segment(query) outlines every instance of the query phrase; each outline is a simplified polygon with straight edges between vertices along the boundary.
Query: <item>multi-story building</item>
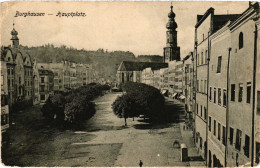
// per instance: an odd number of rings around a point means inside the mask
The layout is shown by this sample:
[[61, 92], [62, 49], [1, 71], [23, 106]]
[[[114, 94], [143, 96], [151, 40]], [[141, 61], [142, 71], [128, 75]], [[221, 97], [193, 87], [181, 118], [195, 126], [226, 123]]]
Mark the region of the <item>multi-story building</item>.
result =
[[171, 61], [167, 64], [169, 65], [168, 72], [168, 85], [169, 97], [170, 97], [174, 98], [177, 94], [174, 89], [175, 81], [174, 83], [175, 75], [175, 67], [176, 61]]
[[153, 86], [158, 89], [160, 88], [160, 70], [154, 70], [153, 73]]
[[12, 107], [12, 105], [18, 101], [27, 101], [32, 104], [33, 92], [33, 69], [31, 59], [29, 54], [24, 52], [20, 47], [19, 44], [18, 32], [13, 28], [11, 32], [12, 38], [11, 37], [12, 45], [13, 46], [3, 47], [1, 53], [1, 57], [2, 61], [6, 62], [7, 76], [8, 101], [10, 106]]
[[145, 68], [142, 72], [142, 78], [141, 79], [142, 83], [153, 86], [153, 72], [152, 68], [148, 67], [150, 68]]
[[86, 76], [87, 70], [86, 66], [82, 64], [76, 64], [76, 78], [77, 82], [76, 83], [76, 87], [79, 87], [87, 84]]
[[183, 80], [182, 78], [183, 89], [182, 93], [185, 97], [185, 110], [187, 113], [191, 113], [193, 110], [193, 60], [193, 54], [192, 52], [183, 59]]
[[43, 66], [39, 67], [38, 66], [39, 80], [39, 88], [40, 102], [41, 104], [46, 102], [46, 101], [49, 97], [50, 96], [54, 94], [54, 75], [52, 71], [46, 69], [45, 70]]
[[229, 54], [229, 50], [231, 43], [230, 32], [228, 26], [231, 22], [229, 20], [226, 25], [225, 25], [219, 30], [210, 36], [211, 50], [210, 54], [209, 71], [209, 80], [208, 86], [209, 84], [208, 97], [208, 166], [220, 167], [219, 166], [223, 167], [225, 164], [226, 132], [227, 122], [226, 118], [227, 110], [227, 73]]
[[69, 62], [69, 68], [70, 78], [69, 87], [70, 89], [74, 89], [77, 88], [77, 84], [76, 69], [76, 63], [72, 62]]
[[183, 62], [181, 61], [176, 61], [175, 65], [175, 69], [174, 82], [174, 91], [180, 95], [182, 94], [183, 86], [182, 82], [183, 74]]
[[7, 128], [9, 128], [9, 113], [8, 96], [7, 79], [7, 69], [6, 62], [2, 60], [1, 61], [1, 131], [2, 133], [6, 131]]
[[258, 122], [256, 117], [256, 99], [257, 101], [256, 92], [257, 94], [256, 88], [259, 87], [260, 83], [256, 83], [256, 68], [260, 65], [259, 60], [259, 39], [259, 2], [255, 3], [250, 3], [249, 8], [242, 13], [241, 16], [229, 25], [231, 43], [229, 48], [230, 52], [228, 53], [230, 58], [229, 63], [229, 68], [228, 95], [227, 126], [227, 132], [229, 143], [227, 140], [227, 166], [238, 166], [250, 163], [252, 167], [256, 157], [256, 153], [260, 152], [255, 150], [256, 143], [259, 143], [259, 135], [256, 137], [255, 124]]
[[161, 68], [160, 71], [160, 82], [159, 87], [163, 94], [166, 94], [164, 93], [168, 92], [168, 68]]
[[[195, 139], [196, 145], [209, 167], [213, 167], [249, 165], [253, 166], [255, 162], [259, 162], [260, 147], [259, 144], [259, 119], [257, 109], [259, 82], [259, 71], [257, 71], [259, 64], [258, 57], [259, 59], [259, 39], [257, 35], [259, 31], [259, 3], [250, 3], [249, 8], [241, 14], [223, 15], [214, 15], [214, 9], [210, 8], [204, 15], [198, 15], [198, 21], [195, 28], [194, 73], [193, 77], [196, 81], [194, 86], [196, 90], [194, 103], [195, 107]], [[184, 77], [185, 82], [187, 77]], [[184, 62], [184, 68], [186, 67]]]
[[36, 59], [33, 64], [33, 79], [34, 83], [33, 81], [34, 90], [33, 103], [34, 105], [39, 104], [40, 104], [40, 100], [39, 85], [39, 79], [40, 81], [38, 66]]

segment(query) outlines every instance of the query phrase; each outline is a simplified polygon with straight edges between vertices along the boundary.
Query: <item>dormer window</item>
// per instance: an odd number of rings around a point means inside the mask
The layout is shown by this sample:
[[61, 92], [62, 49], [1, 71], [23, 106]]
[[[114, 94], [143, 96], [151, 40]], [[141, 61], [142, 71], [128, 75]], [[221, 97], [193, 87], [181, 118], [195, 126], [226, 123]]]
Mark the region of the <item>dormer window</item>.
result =
[[242, 49], [243, 47], [243, 34], [244, 33], [240, 32], [239, 37], [239, 49]]

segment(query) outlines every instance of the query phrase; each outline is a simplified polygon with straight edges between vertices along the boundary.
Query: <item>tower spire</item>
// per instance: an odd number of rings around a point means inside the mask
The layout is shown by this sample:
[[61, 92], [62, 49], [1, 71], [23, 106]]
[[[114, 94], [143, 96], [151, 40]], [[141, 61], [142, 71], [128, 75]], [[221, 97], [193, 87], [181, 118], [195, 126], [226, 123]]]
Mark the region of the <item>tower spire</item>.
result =
[[166, 33], [166, 47], [164, 47], [164, 62], [167, 62], [175, 60], [178, 61], [180, 60], [180, 47], [178, 47], [177, 42], [177, 32], [176, 30], [178, 26], [175, 20], [175, 14], [173, 11], [173, 6], [171, 1], [170, 11], [168, 15], [169, 20], [168, 21], [166, 25], [167, 30]]
[[17, 48], [19, 45], [19, 39], [17, 35], [18, 35], [18, 33], [15, 29], [14, 27], [15, 23], [14, 25], [14, 19], [13, 21], [13, 30], [11, 31], [12, 39], [11, 37], [12, 45], [13, 47]]

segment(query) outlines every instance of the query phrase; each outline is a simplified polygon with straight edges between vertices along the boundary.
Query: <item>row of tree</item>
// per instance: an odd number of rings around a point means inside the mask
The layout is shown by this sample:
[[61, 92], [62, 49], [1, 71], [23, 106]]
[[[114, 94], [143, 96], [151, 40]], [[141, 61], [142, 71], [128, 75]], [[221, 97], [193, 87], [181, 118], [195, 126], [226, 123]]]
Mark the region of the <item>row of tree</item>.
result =
[[109, 90], [111, 88], [107, 85], [102, 85], [93, 83], [86, 86], [83, 86], [69, 92], [62, 92], [49, 97], [45, 104], [43, 106], [41, 110], [42, 110], [43, 115], [46, 119], [53, 120], [59, 125], [66, 126], [79, 125], [84, 121], [91, 118], [95, 113], [95, 104], [91, 101], [93, 100], [97, 97], [102, 95], [105, 90]]
[[118, 117], [126, 119], [125, 120], [125, 125], [127, 125], [126, 120], [127, 118], [131, 118], [138, 117], [143, 114], [144, 118], [148, 118], [152, 121], [156, 121], [160, 120], [165, 117], [164, 112], [164, 106], [165, 100], [163, 96], [158, 89], [148, 85], [140, 83], [129, 82], [124, 84], [121, 87], [124, 93], [123, 95], [117, 97], [117, 98], [113, 104], [112, 103], [112, 108], [114, 112]]

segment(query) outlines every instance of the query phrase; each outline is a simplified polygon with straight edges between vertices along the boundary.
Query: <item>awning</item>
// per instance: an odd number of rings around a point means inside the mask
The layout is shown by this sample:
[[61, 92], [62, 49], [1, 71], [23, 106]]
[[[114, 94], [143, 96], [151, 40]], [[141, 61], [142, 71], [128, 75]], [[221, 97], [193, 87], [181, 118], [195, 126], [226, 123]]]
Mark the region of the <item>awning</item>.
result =
[[171, 96], [174, 97], [178, 94], [176, 93], [175, 93]]
[[182, 95], [178, 98], [181, 99], [185, 99], [185, 96]]
[[164, 90], [163, 89], [162, 94], [164, 94], [168, 91], [166, 90]]

